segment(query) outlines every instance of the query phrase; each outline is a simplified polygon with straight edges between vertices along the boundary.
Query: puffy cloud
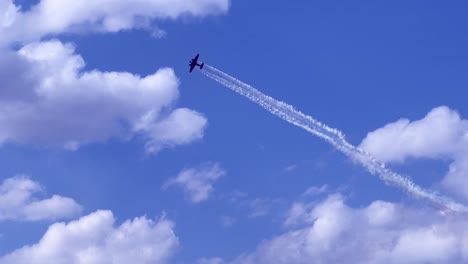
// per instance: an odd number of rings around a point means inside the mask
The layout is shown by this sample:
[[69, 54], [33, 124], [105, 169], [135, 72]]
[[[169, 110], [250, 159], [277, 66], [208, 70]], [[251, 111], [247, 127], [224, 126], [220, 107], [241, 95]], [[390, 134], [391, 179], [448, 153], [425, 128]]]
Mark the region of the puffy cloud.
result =
[[318, 203], [303, 204], [304, 210], [292, 210], [287, 219], [297, 218], [302, 221], [296, 221], [296, 225], [284, 233], [269, 240], [264, 240], [255, 251], [240, 256], [234, 260], [226, 263], [245, 264], [253, 263], [284, 264], [327, 263], [466, 263], [468, 259], [468, 219], [466, 215], [453, 215], [449, 217], [445, 217], [435, 210], [407, 208], [401, 205], [382, 201], [375, 201], [366, 207], [357, 209], [348, 206], [341, 195], [332, 195]]
[[35, 96], [32, 91], [32, 87], [34, 87], [38, 81], [38, 77], [34, 74], [32, 66], [27, 60], [27, 59], [15, 52], [3, 49], [0, 46], [0, 79], [2, 82], [2, 86], [0, 90], [0, 103], [5, 101], [12, 100], [17, 101], [22, 100], [31, 101]]
[[213, 185], [219, 178], [223, 177], [227, 173], [218, 165], [220, 164], [209, 164], [201, 166], [196, 168], [185, 169], [179, 173], [176, 177], [169, 179], [161, 188], [166, 189], [174, 185], [180, 186], [184, 191], [192, 203], [198, 203], [208, 199], [213, 190]]
[[412, 122], [407, 119], [401, 119], [369, 133], [365, 139], [361, 143], [360, 147], [366, 150], [382, 161], [389, 162], [403, 162], [409, 158], [419, 158], [448, 159], [453, 161], [450, 166], [449, 170], [443, 181], [444, 186], [461, 194], [468, 198], [468, 120], [462, 119], [458, 113], [444, 106], [435, 108], [427, 114], [424, 118]]
[[226, 13], [229, 7], [229, 0], [156, 0], [121, 1], [113, 0], [83, 1], [61, 0], [40, 0], [28, 10], [24, 11], [11, 0], [0, 1], [0, 78], [2, 85], [0, 92], [0, 145], [6, 142], [52, 146], [62, 146], [68, 149], [77, 149], [82, 145], [115, 139], [128, 140], [139, 134], [145, 139], [146, 151], [157, 152], [163, 148], [186, 144], [202, 138], [207, 122], [206, 118], [198, 112], [185, 108], [173, 109], [178, 93], [179, 82], [172, 69], [163, 68], [150, 75], [143, 77], [126, 72], [105, 72], [97, 70], [84, 71], [85, 62], [82, 57], [74, 52], [74, 47], [57, 40], [40, 41], [46, 37], [52, 35], [59, 36], [63, 33], [86, 32], [113, 32], [138, 28], [152, 30], [154, 35], [161, 35], [163, 31], [155, 26], [153, 22], [163, 19], [177, 19], [183, 16], [201, 17]]
[[77, 216], [81, 211], [81, 206], [76, 203], [73, 199], [56, 195], [54, 195], [50, 198], [40, 200], [33, 195], [43, 190], [41, 185], [24, 176], [18, 176], [4, 180], [0, 187], [0, 220], [12, 220], [33, 221], [51, 219], [67, 218]]
[[149, 152], [157, 152], [163, 147], [167, 146], [169, 147], [188, 143], [202, 138], [204, 130], [207, 124], [206, 118], [197, 112], [186, 108], [180, 108], [175, 110], [167, 117], [160, 122], [153, 122], [147, 123], [146, 119], [143, 126], [139, 125], [137, 129], [147, 133], [148, 140], [146, 144], [146, 147]]
[[97, 71], [83, 72], [84, 62], [81, 56], [74, 54], [74, 47], [53, 39], [52, 41], [28, 44], [17, 52], [28, 63], [31, 69], [28, 75], [37, 79], [36, 85], [14, 90], [11, 95], [0, 100], [0, 143], [8, 142], [57, 146], [58, 145], [74, 150], [81, 145], [97, 142], [104, 142], [112, 138], [127, 139], [141, 133], [147, 140], [147, 151], [155, 152], [166, 146], [185, 144], [202, 137], [207, 121], [200, 113], [186, 109], [177, 109], [173, 112], [165, 113], [178, 97], [178, 80], [172, 69], [165, 68], [145, 77], [123, 72], [105, 72]]
[[457, 150], [461, 150], [459, 143], [467, 143], [468, 121], [461, 119], [458, 113], [445, 106], [432, 109], [423, 119], [412, 122], [407, 119], [401, 119], [393, 123], [388, 124], [381, 128], [369, 133], [359, 146], [371, 153], [377, 158], [385, 162], [392, 161], [403, 161], [408, 158], [415, 157], [421, 157], [436, 158], [452, 156]]
[[77, 31], [82, 32], [90, 31], [107, 32], [114, 32], [136, 28], [153, 28], [152, 21], [166, 19], [175, 19], [185, 16], [201, 17], [226, 13], [229, 7], [229, 0], [132, 0], [97, 0], [93, 1], [55, 0], [41, 0], [27, 12], [19, 12], [18, 7], [14, 6], [11, 0], [3, 4], [6, 15], [3, 22], [7, 37], [14, 40], [27, 40], [36, 39], [49, 34], [57, 34]]
[[31, 259], [36, 264], [46, 263], [57, 264], [90, 264], [94, 263], [111, 264], [129, 263], [140, 264], [150, 263], [155, 264], [166, 263], [178, 247], [178, 239], [173, 231], [174, 224], [170, 221], [163, 218], [156, 221], [141, 217], [126, 221], [119, 226], [115, 226], [115, 219], [111, 211], [98, 211], [68, 223], [56, 223], [50, 226], [38, 243], [30, 246], [26, 246], [0, 258], [0, 263], [7, 264], [31, 263]]

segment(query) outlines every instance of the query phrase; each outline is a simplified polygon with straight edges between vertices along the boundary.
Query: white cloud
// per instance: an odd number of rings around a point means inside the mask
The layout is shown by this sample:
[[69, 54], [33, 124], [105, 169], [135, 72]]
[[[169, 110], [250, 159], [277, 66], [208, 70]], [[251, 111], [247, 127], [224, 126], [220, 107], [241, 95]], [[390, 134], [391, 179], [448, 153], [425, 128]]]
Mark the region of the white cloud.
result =
[[94, 263], [107, 264], [133, 263], [138, 264], [156, 264], [167, 263], [169, 259], [175, 252], [179, 244], [178, 239], [173, 231], [174, 224], [170, 221], [163, 218], [156, 221], [141, 217], [126, 221], [119, 226], [115, 226], [115, 219], [111, 211], [98, 211], [68, 223], [56, 223], [50, 226], [39, 242], [30, 246], [26, 246], [0, 258], [0, 264], [24, 264], [28, 263], [43, 264], [90, 264]]
[[393, 123], [388, 124], [381, 128], [369, 133], [359, 146], [371, 153], [377, 158], [385, 162], [392, 161], [397, 161], [401, 162], [408, 158], [417, 157], [439, 158], [452, 156], [454, 152], [458, 150], [459, 144], [467, 140], [465, 137], [468, 130], [468, 121], [461, 119], [458, 113], [446, 107], [438, 107], [429, 112], [427, 116], [420, 120], [412, 122], [407, 119], [401, 119]]
[[12, 0], [5, 0], [0, 2], [0, 30], [4, 29], [5, 28], [11, 27], [15, 20], [17, 14], [18, 8], [14, 5]]
[[411, 122], [407, 119], [402, 119], [369, 133], [365, 139], [361, 143], [360, 147], [366, 150], [382, 161], [389, 162], [403, 162], [409, 158], [426, 158], [452, 160], [449, 170], [443, 181], [444, 186], [468, 198], [468, 120], [462, 119], [458, 113], [444, 106], [435, 108], [426, 115], [423, 119]]
[[292, 226], [296, 226], [301, 225], [308, 222], [310, 217], [307, 212], [310, 210], [311, 205], [306, 204], [301, 202], [294, 202], [288, 211], [286, 219], [283, 224], [287, 227]]
[[219, 178], [223, 177], [227, 173], [218, 165], [220, 164], [209, 164], [205, 165], [195, 168], [185, 169], [179, 173], [176, 177], [169, 179], [161, 188], [166, 189], [174, 185], [180, 186], [184, 191], [192, 203], [198, 203], [208, 199], [213, 190], [214, 190], [213, 185]]
[[175, 110], [167, 117], [160, 122], [152, 122], [143, 127], [138, 128], [147, 133], [148, 140], [146, 144], [146, 147], [149, 152], [156, 152], [167, 145], [169, 147], [189, 143], [202, 138], [204, 130], [207, 124], [206, 118], [197, 112], [184, 108], [180, 108]]
[[33, 196], [43, 190], [40, 184], [24, 176], [18, 176], [4, 180], [0, 186], [0, 220], [13, 220], [32, 221], [73, 217], [79, 214], [82, 210], [80, 205], [76, 203], [73, 199], [56, 195], [46, 199], [39, 199]]
[[34, 144], [50, 146], [61, 146], [71, 149], [75, 149], [82, 145], [97, 142], [104, 142], [112, 138], [126, 140], [140, 133], [147, 140], [147, 151], [155, 152], [166, 146], [172, 146], [189, 143], [202, 137], [207, 121], [200, 113], [186, 109], [177, 109], [166, 114], [167, 110], [177, 99], [179, 82], [172, 69], [165, 68], [143, 78], [126, 72], [104, 72], [98, 71], [82, 72], [84, 62], [81, 56], [74, 54], [74, 47], [55, 40], [46, 42], [28, 44], [18, 52], [22, 59], [28, 62], [31, 69], [29, 76], [36, 76], [37, 85], [12, 91], [9, 98], [0, 100], [0, 143], [11, 142], [25, 144]]
[[229, 9], [229, 0], [156, 0], [121, 1], [117, 0], [81, 1], [63, 0], [42, 0], [25, 12], [10, 0], [0, 1], [0, 78], [2, 85], [0, 92], [0, 145], [7, 142], [45, 146], [61, 146], [67, 149], [74, 150], [85, 144], [107, 141], [111, 139], [128, 140], [139, 134], [145, 139], [146, 151], [156, 152], [166, 147], [171, 147], [192, 142], [202, 138], [207, 122], [206, 118], [198, 112], [186, 108], [172, 109], [178, 97], [179, 82], [172, 69], [163, 68], [150, 75], [143, 77], [126, 72], [105, 72], [97, 70], [84, 71], [85, 61], [81, 56], [75, 53], [73, 45], [56, 40], [43, 41], [45, 36], [74, 33], [99, 32], [103, 33], [138, 28], [143, 28], [161, 37], [164, 31], [152, 23], [164, 19], [177, 19], [185, 16], [198, 17], [223, 14]]
[[[255, 251], [240, 256], [234, 260], [226, 263], [245, 264], [287, 264], [324, 263], [466, 263], [468, 259], [468, 220], [467, 215], [452, 215], [452, 217], [445, 217], [435, 210], [407, 208], [401, 205], [382, 201], [375, 201], [366, 207], [356, 209], [346, 205], [341, 195], [332, 195], [317, 204], [303, 204], [304, 210], [299, 211], [291, 210], [295, 218], [303, 220], [282, 234], [271, 239], [263, 241]], [[286, 219], [292, 219], [290, 214]]]
[[[154, 20], [178, 19], [183, 16], [202, 17], [209, 15], [216, 15], [226, 13], [229, 7], [229, 0], [114, 0], [77, 1], [73, 0], [42, 0], [26, 12], [14, 12], [16, 8], [12, 7], [11, 2], [7, 0], [2, 9], [9, 10], [2, 23], [6, 31], [5, 36], [14, 40], [33, 40], [49, 34], [57, 34], [71, 32], [85, 32], [89, 31], [106, 32], [114, 32], [136, 28], [152, 29]], [[7, 8], [9, 2], [11, 7]]]

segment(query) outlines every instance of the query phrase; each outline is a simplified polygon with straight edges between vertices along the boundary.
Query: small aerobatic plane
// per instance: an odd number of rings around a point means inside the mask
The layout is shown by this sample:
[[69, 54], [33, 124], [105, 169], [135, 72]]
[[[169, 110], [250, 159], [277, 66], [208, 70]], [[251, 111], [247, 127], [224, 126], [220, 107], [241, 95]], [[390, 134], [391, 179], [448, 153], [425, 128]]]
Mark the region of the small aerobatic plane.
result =
[[195, 66], [199, 66], [201, 70], [202, 68], [203, 70], [204, 63], [199, 64], [198, 62], [199, 54], [198, 54], [191, 60], [190, 61], [190, 65], [189, 63], [190, 69], [190, 73], [192, 72], [195, 67]]

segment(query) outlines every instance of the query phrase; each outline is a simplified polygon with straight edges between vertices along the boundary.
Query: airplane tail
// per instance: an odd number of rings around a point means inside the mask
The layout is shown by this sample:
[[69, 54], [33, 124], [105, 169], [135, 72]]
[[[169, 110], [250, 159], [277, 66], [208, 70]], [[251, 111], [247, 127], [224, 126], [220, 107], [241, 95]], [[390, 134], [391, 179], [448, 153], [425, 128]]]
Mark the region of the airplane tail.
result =
[[200, 66], [200, 69], [203, 69], [204, 64], [203, 62]]

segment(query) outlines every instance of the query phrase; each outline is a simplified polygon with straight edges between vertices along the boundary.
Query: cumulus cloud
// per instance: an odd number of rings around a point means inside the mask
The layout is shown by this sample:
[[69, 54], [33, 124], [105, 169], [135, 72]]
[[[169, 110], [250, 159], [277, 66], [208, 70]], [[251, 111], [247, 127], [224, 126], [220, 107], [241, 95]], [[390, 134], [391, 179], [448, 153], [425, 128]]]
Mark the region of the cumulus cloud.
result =
[[403, 162], [409, 158], [424, 158], [452, 160], [449, 170], [442, 182], [448, 188], [468, 198], [468, 120], [462, 119], [457, 112], [447, 107], [443, 106], [432, 109], [424, 118], [412, 122], [407, 119], [401, 119], [369, 133], [365, 139], [361, 143], [360, 147], [366, 150], [382, 161], [389, 162]]
[[212, 164], [208, 164], [195, 168], [185, 169], [180, 172], [177, 176], [168, 180], [161, 188], [166, 189], [174, 185], [178, 186], [182, 188], [189, 199], [193, 203], [198, 203], [208, 199], [214, 188], [213, 186], [215, 182], [226, 174], [224, 170], [216, 163]]
[[458, 113], [444, 106], [432, 109], [423, 119], [412, 122], [407, 119], [401, 119], [393, 123], [388, 124], [381, 128], [369, 133], [359, 146], [371, 153], [377, 158], [385, 162], [393, 161], [397, 161], [401, 162], [408, 158], [415, 157], [441, 158], [450, 156], [461, 147], [458, 144], [467, 140], [466, 135], [468, 131], [468, 121], [461, 119]]
[[444, 217], [437, 211], [430, 209], [421, 209], [407, 208], [399, 204], [381, 201], [375, 201], [363, 208], [353, 208], [347, 205], [341, 195], [335, 194], [318, 203], [306, 203], [302, 205], [303, 210], [292, 210], [287, 219], [296, 218], [295, 224], [282, 234], [262, 242], [253, 252], [244, 254], [232, 261], [225, 263], [246, 264], [254, 263], [283, 264], [328, 263], [466, 263], [468, 259], [468, 225], [467, 216], [463, 215]]
[[128, 263], [141, 264], [156, 264], [167, 263], [178, 247], [179, 243], [177, 238], [173, 231], [174, 225], [171, 221], [163, 218], [156, 221], [141, 217], [126, 221], [115, 227], [115, 219], [111, 211], [97, 211], [77, 220], [67, 223], [56, 223], [50, 226], [39, 242], [30, 246], [26, 246], [0, 258], [0, 263], [5, 264], [31, 263], [42, 264], [65, 264], [72, 263], [89, 264], [93, 263], [112, 264]]
[[[175, 110], [168, 116], [160, 122], [154, 122], [154, 121], [147, 123], [147, 119], [143, 121], [144, 125], [138, 124], [138, 130], [145, 132], [147, 138], [146, 149], [150, 152], [156, 152], [165, 147], [170, 147], [183, 144], [186, 144], [199, 139], [203, 138], [203, 133], [207, 123], [206, 118], [198, 112], [184, 108], [180, 108]], [[146, 119], [147, 117], [142, 118]]]
[[11, 142], [25, 144], [36, 144], [50, 146], [62, 146], [74, 150], [81, 145], [97, 142], [104, 142], [112, 138], [128, 139], [137, 134], [142, 134], [147, 140], [147, 150], [154, 153], [163, 147], [184, 144], [201, 138], [207, 121], [200, 113], [186, 109], [178, 109], [168, 114], [163, 113], [178, 98], [178, 80], [172, 69], [167, 68], [161, 69], [151, 75], [143, 77], [124, 72], [103, 72], [99, 71], [81, 72], [84, 66], [84, 62], [81, 56], [74, 54], [74, 47], [55, 40], [28, 44], [19, 50], [18, 54], [34, 68], [30, 76], [39, 76], [35, 87], [28, 87], [30, 95], [12, 96], [13, 98], [0, 100], [0, 143]]
[[216, 15], [226, 13], [229, 7], [229, 0], [140, 0], [136, 1], [126, 0], [105, 0], [85, 1], [63, 0], [42, 0], [26, 12], [21, 12], [20, 7], [14, 5], [11, 0], [7, 0], [3, 5], [5, 16], [2, 24], [5, 30], [5, 36], [15, 40], [33, 40], [49, 34], [58, 34], [62, 33], [95, 31], [100, 32], [114, 32], [136, 28], [142, 28], [149, 29], [155, 26], [151, 23], [157, 20], [177, 19], [182, 16], [203, 17], [209, 15]]
[[43, 191], [43, 189], [41, 185], [25, 176], [18, 176], [4, 180], [0, 186], [0, 220], [12, 220], [33, 221], [66, 218], [74, 217], [80, 213], [82, 209], [80, 205], [76, 203], [73, 199], [56, 195], [42, 200], [35, 197], [34, 195]]
[[209, 0], [195, 1], [163, 0], [153, 1], [147, 0], [131, 1], [103, 0], [95, 1], [41, 0], [25, 12], [11, 0], [5, 0], [0, 2], [0, 78], [2, 85], [0, 92], [0, 145], [7, 142], [45, 146], [61, 146], [68, 149], [74, 150], [85, 144], [107, 141], [111, 139], [129, 140], [138, 135], [144, 138], [147, 152], [156, 152], [166, 147], [171, 147], [192, 142], [202, 138], [207, 122], [206, 118], [198, 112], [186, 108], [172, 109], [178, 97], [179, 82], [172, 69], [163, 68], [147, 76], [141, 76], [125, 72], [105, 72], [97, 70], [84, 71], [85, 61], [75, 50], [73, 45], [56, 40], [42, 40], [51, 35], [58, 37], [62, 34], [92, 32], [113, 32], [143, 27], [154, 33], [163, 31], [151, 23], [163, 19], [177, 19], [183, 16], [201, 17], [226, 13], [229, 7], [229, 0]]

